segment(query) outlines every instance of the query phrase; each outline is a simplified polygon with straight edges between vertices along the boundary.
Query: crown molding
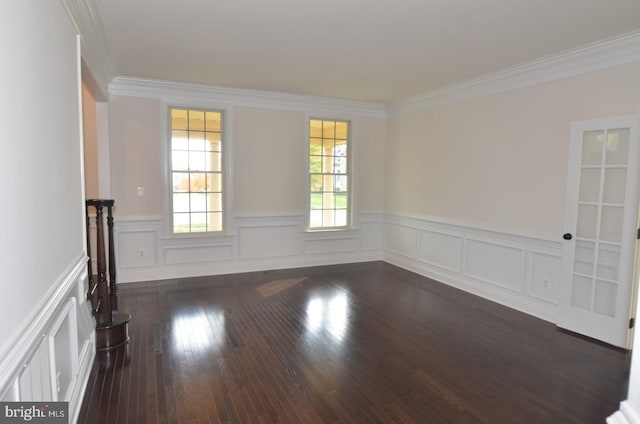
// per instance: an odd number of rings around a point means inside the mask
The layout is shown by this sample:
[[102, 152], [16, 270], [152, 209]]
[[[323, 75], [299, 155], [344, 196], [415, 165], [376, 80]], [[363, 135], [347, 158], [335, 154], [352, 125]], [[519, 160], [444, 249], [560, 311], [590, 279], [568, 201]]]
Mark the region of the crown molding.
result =
[[111, 96], [128, 96], [161, 99], [168, 102], [181, 103], [209, 103], [226, 104], [237, 106], [253, 107], [319, 113], [352, 115], [382, 118], [386, 118], [386, 108], [383, 103], [365, 102], [312, 96], [224, 87], [169, 81], [118, 76], [111, 81], [108, 91]]
[[90, 75], [83, 75], [83, 79], [91, 86], [93, 93], [99, 100], [107, 99], [108, 86], [115, 74], [111, 58], [108, 42], [99, 7], [95, 0], [63, 0], [69, 16], [81, 38], [81, 53], [83, 64], [83, 71], [88, 71]]
[[391, 116], [425, 111], [454, 102], [500, 93], [585, 74], [619, 66], [640, 62], [640, 32], [633, 32], [615, 38], [602, 41], [562, 53], [533, 61], [465, 81], [415, 96], [392, 102], [387, 105], [387, 114]]

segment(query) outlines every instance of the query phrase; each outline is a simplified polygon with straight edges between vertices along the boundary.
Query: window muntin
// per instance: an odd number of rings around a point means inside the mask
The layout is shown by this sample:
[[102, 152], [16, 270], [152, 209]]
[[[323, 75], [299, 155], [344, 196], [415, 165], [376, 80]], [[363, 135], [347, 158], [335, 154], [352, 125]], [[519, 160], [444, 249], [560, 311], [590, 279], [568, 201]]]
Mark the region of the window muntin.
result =
[[350, 189], [350, 123], [346, 121], [319, 119], [309, 119], [309, 185], [310, 193], [309, 216], [309, 229], [331, 229], [348, 227], [350, 223], [351, 196]]
[[170, 108], [171, 119], [171, 170], [172, 192], [172, 233], [219, 232], [223, 230], [222, 137], [222, 112], [184, 108]]

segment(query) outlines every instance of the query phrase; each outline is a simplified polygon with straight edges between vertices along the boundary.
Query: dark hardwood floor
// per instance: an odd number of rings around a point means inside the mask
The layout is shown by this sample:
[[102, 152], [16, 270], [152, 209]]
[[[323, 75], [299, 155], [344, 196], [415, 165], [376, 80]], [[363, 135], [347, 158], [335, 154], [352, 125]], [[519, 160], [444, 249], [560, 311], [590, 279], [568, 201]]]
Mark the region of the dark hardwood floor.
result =
[[119, 310], [132, 312], [129, 346], [96, 357], [79, 417], [79, 423], [489, 423], [602, 423], [626, 397], [629, 354], [555, 329], [554, 325], [381, 262], [119, 285]]

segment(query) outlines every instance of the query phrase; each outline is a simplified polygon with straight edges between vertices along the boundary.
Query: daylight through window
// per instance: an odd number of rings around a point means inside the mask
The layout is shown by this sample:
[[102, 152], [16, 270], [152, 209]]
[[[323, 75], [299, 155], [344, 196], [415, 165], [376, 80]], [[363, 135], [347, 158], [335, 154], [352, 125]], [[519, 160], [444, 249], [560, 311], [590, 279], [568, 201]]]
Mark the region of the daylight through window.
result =
[[177, 108], [172, 108], [170, 112], [171, 116], [171, 166], [172, 188], [172, 225], [174, 233], [213, 232], [223, 231], [222, 148], [222, 112]]
[[346, 121], [311, 119], [309, 127], [309, 167], [310, 189], [310, 202], [309, 229], [346, 228], [350, 223], [350, 181], [349, 144], [350, 124]]

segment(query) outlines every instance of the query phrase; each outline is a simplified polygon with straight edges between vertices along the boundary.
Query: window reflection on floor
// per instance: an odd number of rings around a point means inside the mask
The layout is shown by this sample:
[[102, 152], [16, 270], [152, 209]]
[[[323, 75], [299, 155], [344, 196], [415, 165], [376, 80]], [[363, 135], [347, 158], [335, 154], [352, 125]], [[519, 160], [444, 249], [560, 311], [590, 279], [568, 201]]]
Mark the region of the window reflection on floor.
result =
[[330, 335], [335, 342], [342, 342], [345, 338], [348, 332], [350, 312], [349, 293], [343, 289], [329, 295], [323, 294], [319, 294], [309, 299], [306, 308], [306, 328], [308, 337], [314, 338], [326, 335]]
[[173, 345], [177, 354], [201, 354], [216, 353], [223, 347], [225, 340], [225, 318], [224, 311], [214, 308], [207, 309], [198, 309], [175, 315], [172, 321], [172, 337]]

